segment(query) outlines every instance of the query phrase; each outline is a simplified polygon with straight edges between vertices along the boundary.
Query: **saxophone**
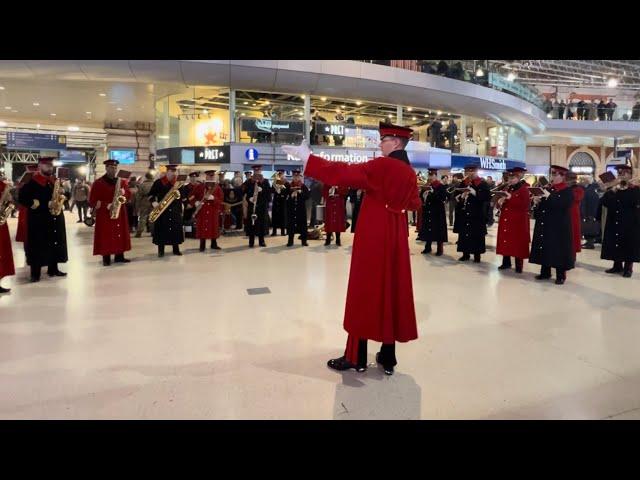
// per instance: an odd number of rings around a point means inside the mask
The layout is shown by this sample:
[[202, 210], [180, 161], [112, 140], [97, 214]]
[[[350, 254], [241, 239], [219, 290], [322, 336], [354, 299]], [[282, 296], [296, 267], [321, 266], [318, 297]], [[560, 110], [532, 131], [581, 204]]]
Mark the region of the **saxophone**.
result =
[[192, 218], [196, 218], [199, 212], [205, 204], [205, 202], [208, 196], [213, 194], [215, 187], [211, 188], [207, 188], [204, 194], [200, 204], [195, 210]]
[[250, 201], [253, 203], [253, 212], [251, 216], [252, 225], [255, 225], [255, 222], [257, 218], [257, 214], [256, 213], [259, 190], [260, 186], [258, 177], [255, 182], [254, 191], [254, 193]]
[[55, 181], [51, 201], [51, 205], [49, 209], [51, 215], [55, 216], [59, 216], [62, 212], [64, 207], [64, 203], [67, 198], [61, 193], [62, 187], [61, 182], [58, 177]]
[[116, 184], [113, 198], [111, 203], [110, 212], [110, 218], [114, 220], [118, 218], [119, 216], [122, 205], [126, 203], [126, 197], [120, 194], [121, 186], [121, 178], [118, 178]]
[[178, 189], [182, 186], [183, 182], [178, 182], [177, 179], [172, 187], [163, 198], [156, 208], [150, 213], [149, 218], [149, 222], [154, 223], [162, 214], [169, 206], [174, 200], [180, 199], [181, 195]]
[[15, 209], [15, 206], [11, 200], [9, 185], [6, 185], [3, 193], [0, 197], [0, 227], [6, 224], [7, 220]]

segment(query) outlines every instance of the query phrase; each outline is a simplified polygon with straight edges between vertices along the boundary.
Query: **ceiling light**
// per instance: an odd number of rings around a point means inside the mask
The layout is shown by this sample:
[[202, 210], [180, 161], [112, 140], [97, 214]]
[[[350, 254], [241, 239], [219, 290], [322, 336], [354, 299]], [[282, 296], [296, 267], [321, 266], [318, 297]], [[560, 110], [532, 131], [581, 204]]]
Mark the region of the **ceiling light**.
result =
[[39, 106], [41, 105], [37, 102], [35, 102], [34, 101], [33, 106]]
[[304, 99], [306, 98], [306, 95], [301, 95], [301, 98]]
[[68, 126], [67, 130], [70, 131], [79, 131], [79, 127], [77, 126]]
[[243, 102], [244, 105], [248, 105], [248, 102], [246, 101]]
[[122, 111], [122, 109], [123, 108], [119, 107], [115, 110], [120, 111]]
[[299, 112], [298, 115], [303, 116], [304, 114], [304, 112]]
[[253, 103], [252, 106], [256, 106], [256, 103]]
[[414, 109], [412, 107], [408, 107], [407, 109], [408, 111], [412, 111]]
[[341, 108], [346, 109], [346, 106], [344, 105], [341, 106], [343, 107]]
[[441, 111], [437, 111], [437, 115], [439, 116], [443, 113]]
[[321, 97], [321, 101], [325, 102], [326, 100], [327, 102], [327, 97]]
[[477, 77], [481, 77], [484, 76], [484, 70], [483, 72], [482, 68], [478, 67], [476, 71], [476, 75]]
[[5, 90], [5, 87], [4, 86], [0, 86], [0, 90]]
[[241, 116], [246, 116], [246, 114], [245, 113], [241, 113]]
[[548, 113], [547, 116], [547, 118], [552, 118], [552, 114], [550, 113]]
[[170, 138], [169, 135], [159, 135], [158, 138], [161, 139], [168, 139]]
[[119, 118], [121, 119], [118, 119], [119, 122], [123, 122], [123, 119]]
[[208, 112], [207, 108], [206, 110], [205, 108], [203, 111], [204, 114], [207, 114]]
[[608, 79], [607, 85], [609, 88], [613, 88], [617, 87], [618, 83], [618, 80], [615, 78], [613, 77]]
[[516, 76], [515, 73], [511, 72], [510, 72], [507, 77], [507, 80], [511, 82], [515, 80]]
[[361, 104], [362, 106], [362, 102], [360, 101], [356, 101], [356, 105], [360, 106]]
[[104, 97], [106, 97], [106, 94], [104, 93], [99, 93], [99, 96]]
[[489, 141], [489, 137], [487, 136], [485, 136], [485, 141]]
[[424, 117], [427, 118], [430, 116], [427, 114], [425, 114]]
[[16, 110], [12, 110], [12, 113], [18, 113], [18, 111]]
[[50, 116], [56, 116], [56, 113], [51, 113]]
[[264, 104], [266, 105], [270, 105], [270, 102], [269, 101], [265, 101]]
[[38, 130], [40, 128], [40, 124], [37, 124], [36, 127]]
[[7, 110], [11, 110], [13, 108], [10, 106], [5, 106], [6, 111]]
[[7, 125], [7, 123], [3, 121], [0, 121], [0, 127], [6, 127]]
[[91, 115], [92, 112], [88, 111], [84, 113], [88, 114], [86, 115]]
[[392, 114], [388, 114], [388, 118], [392, 118], [394, 116]]
[[418, 119], [414, 116], [413, 118], [412, 116], [412, 120], [414, 121]]

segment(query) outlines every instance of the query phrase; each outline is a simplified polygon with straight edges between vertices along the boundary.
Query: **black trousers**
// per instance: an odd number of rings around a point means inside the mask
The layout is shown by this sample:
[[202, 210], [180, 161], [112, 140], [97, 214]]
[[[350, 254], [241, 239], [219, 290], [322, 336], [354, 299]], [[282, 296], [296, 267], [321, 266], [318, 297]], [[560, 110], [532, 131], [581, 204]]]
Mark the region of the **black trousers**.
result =
[[[32, 265], [30, 266], [31, 272], [31, 277], [36, 279], [40, 279], [41, 275], [41, 271], [42, 265], [38, 264], [36, 265]], [[48, 265], [48, 274], [53, 274], [57, 272], [58, 270], [58, 266], [57, 262], [53, 262]]]
[[[349, 334], [345, 351], [346, 360], [356, 365], [366, 367], [367, 363], [367, 349], [368, 341], [365, 339], [358, 339]], [[384, 367], [394, 367], [397, 363], [395, 352], [395, 342], [388, 344], [382, 344], [380, 352], [380, 359]]]
[[76, 201], [75, 205], [76, 204], [78, 212], [79, 220], [82, 221], [87, 217], [88, 203], [88, 201]]
[[[255, 237], [257, 237], [253, 234], [250, 234], [249, 237], [249, 245], [252, 246], [255, 244]], [[265, 243], [265, 239], [264, 235], [258, 235], [259, 243], [261, 245], [263, 245]]]
[[[300, 234], [300, 238], [303, 244], [307, 241], [307, 231], [306, 227], [303, 227], [302, 231]], [[288, 233], [288, 243], [292, 244], [294, 240], [295, 234], [294, 229], [290, 229]]]
[[[545, 277], [551, 277], [551, 267], [547, 266], [542, 266], [541, 268], [540, 275], [544, 276]], [[566, 270], [556, 268], [556, 278], [565, 278], [566, 280]]]
[[625, 261], [623, 267], [623, 261], [614, 261], [614, 263], [613, 268], [617, 270], [622, 270], [632, 272], [633, 270], [633, 262], [629, 261]]

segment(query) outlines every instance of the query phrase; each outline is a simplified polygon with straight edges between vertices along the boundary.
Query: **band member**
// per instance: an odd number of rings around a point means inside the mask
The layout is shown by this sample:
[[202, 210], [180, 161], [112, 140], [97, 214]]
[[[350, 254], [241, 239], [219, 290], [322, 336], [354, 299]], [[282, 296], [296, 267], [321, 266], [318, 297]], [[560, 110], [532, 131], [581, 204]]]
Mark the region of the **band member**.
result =
[[606, 222], [603, 239], [601, 258], [614, 261], [613, 267], [605, 272], [611, 274], [622, 273], [625, 278], [631, 278], [633, 269], [633, 262], [640, 262], [640, 188], [636, 185], [629, 182], [632, 175], [632, 167], [624, 165], [616, 166], [620, 184], [608, 190], [602, 198], [602, 204], [607, 210]]
[[[183, 210], [182, 203], [178, 200], [174, 200], [169, 205], [154, 223], [152, 236], [153, 242], [158, 248], [158, 257], [163, 257], [165, 252], [165, 245], [172, 245], [174, 255], [182, 255], [178, 246], [184, 242], [183, 215]], [[167, 170], [165, 175], [155, 181], [149, 192], [148, 196], [152, 203], [153, 209], [157, 208], [167, 193], [175, 186], [177, 179], [177, 171], [178, 165], [166, 165]]]
[[[26, 242], [27, 234], [27, 218], [29, 209], [22, 205], [18, 205], [18, 224], [16, 234], [16, 242]], [[27, 165], [25, 173], [16, 187], [19, 195], [19, 192], [22, 186], [27, 183], [38, 170], [38, 165]]]
[[[94, 209], [95, 225], [93, 255], [101, 255], [103, 259], [103, 266], [111, 266], [111, 255], [114, 255], [114, 263], [127, 263], [131, 261], [124, 257], [124, 252], [131, 250], [131, 244], [128, 217], [124, 204], [132, 197], [127, 182], [124, 178], [118, 179], [116, 175], [119, 161], [110, 159], [103, 162], [106, 169], [105, 175], [95, 181], [90, 191], [89, 204]], [[113, 204], [117, 194], [117, 202], [121, 202], [119, 212], [114, 212], [119, 207]], [[120, 181], [119, 192], [115, 192], [119, 179]]]
[[336, 236], [336, 245], [341, 246], [340, 232], [341, 233], [346, 231], [346, 197], [348, 193], [348, 188], [336, 186], [330, 187], [324, 183], [323, 190], [323, 196], [325, 204], [325, 229], [326, 237], [325, 246], [331, 245], [332, 235], [334, 232]]
[[429, 169], [428, 176], [428, 182], [423, 190], [422, 197], [423, 201], [422, 208], [422, 220], [421, 237], [426, 242], [423, 254], [431, 253], [432, 249], [432, 242], [436, 241], [437, 245], [436, 257], [443, 255], [443, 243], [448, 241], [448, 235], [445, 205], [448, 199], [447, 187], [438, 180], [436, 169]]
[[577, 184], [577, 175], [573, 172], [569, 171], [567, 174], [567, 183], [573, 194], [573, 203], [571, 209], [572, 230], [574, 255], [581, 251], [581, 242], [582, 238], [581, 227], [581, 203], [584, 197], [584, 189]]
[[294, 237], [296, 233], [299, 234], [303, 246], [308, 246], [307, 239], [307, 228], [306, 201], [310, 195], [309, 189], [304, 183], [300, 174], [300, 170], [294, 170], [291, 183], [287, 186], [286, 197], [287, 230], [288, 236], [288, 247], [293, 246]]
[[466, 177], [461, 188], [467, 188], [460, 196], [458, 200], [461, 205], [459, 225], [459, 233], [457, 245], [457, 251], [464, 254], [458, 261], [468, 261], [473, 253], [475, 263], [481, 262], [481, 254], [486, 252], [485, 241], [485, 237], [487, 233], [486, 220], [486, 204], [490, 199], [490, 193], [488, 185], [483, 179], [478, 176], [478, 166], [474, 165], [466, 165], [465, 170]]
[[350, 188], [348, 196], [350, 202], [352, 207], [351, 232], [355, 234], [358, 217], [362, 203], [364, 199], [365, 192], [361, 189]]
[[529, 213], [531, 200], [527, 182], [523, 180], [525, 169], [520, 167], [509, 169], [506, 183], [504, 179], [502, 185], [506, 185], [500, 190], [505, 192], [507, 196], [501, 196], [496, 202], [500, 212], [497, 240], [496, 254], [503, 256], [502, 265], [497, 268], [503, 270], [512, 268], [511, 257], [515, 257], [515, 273], [522, 273], [524, 260], [529, 257], [530, 231], [530, 217]]
[[206, 245], [206, 238], [211, 240], [211, 249], [221, 250], [217, 243], [217, 239], [220, 235], [220, 215], [223, 210], [223, 203], [224, 197], [223, 192], [219, 184], [216, 180], [215, 170], [207, 170], [205, 173], [205, 183], [198, 186], [193, 193], [196, 199], [196, 238], [200, 240], [200, 251], [204, 253]]
[[[416, 214], [416, 231], [418, 234], [417, 241], [424, 241], [422, 225], [423, 225], [423, 205], [421, 205], [417, 212], [413, 212]], [[420, 172], [417, 173], [418, 191], [419, 195], [422, 200], [424, 198], [424, 194], [426, 190], [426, 181], [424, 181]]]
[[244, 195], [246, 193], [249, 186], [252, 181], [253, 173], [255, 172], [251, 171], [246, 171], [244, 172], [245, 176], [245, 180], [242, 184], [242, 191]]
[[64, 263], [68, 261], [64, 212], [60, 207], [62, 199], [62, 188], [59, 188], [58, 198], [52, 198], [57, 185], [56, 178], [53, 174], [53, 157], [40, 157], [38, 165], [38, 172], [34, 174], [30, 181], [21, 187], [19, 194], [19, 203], [29, 209], [27, 220], [27, 235], [25, 246], [27, 263], [31, 268], [31, 282], [40, 282], [41, 274], [41, 267], [47, 264], [49, 277], [59, 276], [63, 277], [67, 275], [58, 269], [58, 263]]
[[183, 220], [185, 224], [190, 223], [196, 208], [195, 204], [196, 200], [195, 191], [200, 188], [202, 184], [199, 182], [200, 172], [190, 172], [188, 175], [188, 179], [189, 183], [181, 188], [181, 194], [185, 195], [181, 197], [184, 208], [184, 213]]
[[226, 205], [226, 209], [236, 222], [235, 230], [241, 230], [243, 226], [242, 186], [235, 187], [233, 185], [223, 190], [224, 196], [224, 201]]
[[543, 190], [543, 195], [533, 197], [535, 223], [529, 263], [541, 265], [541, 272], [535, 279], [542, 280], [551, 278], [551, 268], [556, 268], [556, 284], [560, 285], [565, 283], [567, 270], [574, 268], [575, 262], [575, 255], [573, 247], [573, 237], [570, 212], [574, 199], [573, 193], [565, 181], [568, 170], [564, 167], [552, 165], [551, 170], [552, 184]]
[[383, 343], [381, 350], [376, 356], [376, 361], [383, 366], [384, 373], [391, 376], [397, 363], [395, 355], [395, 341], [406, 342], [418, 338], [413, 295], [406, 210], [415, 210], [421, 205], [416, 186], [416, 177], [405, 150], [412, 133], [410, 128], [380, 123], [380, 131], [382, 156], [365, 163], [350, 165], [344, 162], [332, 162], [311, 154], [306, 145], [282, 147], [284, 151], [306, 162], [306, 174], [330, 185], [349, 186], [368, 191], [362, 207], [354, 240], [343, 328], [349, 333], [345, 355], [328, 361], [327, 367], [338, 370], [355, 369], [360, 372], [367, 370], [367, 339]]
[[245, 191], [245, 200], [247, 204], [247, 233], [249, 237], [249, 247], [253, 249], [255, 242], [255, 237], [258, 237], [260, 247], [267, 247], [264, 238], [268, 233], [269, 229], [268, 207], [270, 199], [270, 186], [268, 180], [264, 179], [261, 166], [257, 165], [252, 167], [254, 171]]
[[271, 222], [272, 222], [272, 232], [271, 236], [276, 236], [278, 227], [281, 231], [281, 236], [285, 236], [286, 222], [286, 192], [289, 184], [284, 177], [284, 170], [278, 170], [272, 188], [273, 196]]
[[[0, 225], [0, 281], [5, 277], [15, 275], [15, 270], [10, 236], [8, 226], [6, 222], [6, 218], [4, 218], [4, 223]], [[8, 210], [5, 213], [5, 209], [13, 209], [15, 206], [9, 192], [10, 186], [0, 179], [0, 215], [10, 216]], [[4, 288], [0, 285], [0, 294], [11, 292], [9, 288]]]

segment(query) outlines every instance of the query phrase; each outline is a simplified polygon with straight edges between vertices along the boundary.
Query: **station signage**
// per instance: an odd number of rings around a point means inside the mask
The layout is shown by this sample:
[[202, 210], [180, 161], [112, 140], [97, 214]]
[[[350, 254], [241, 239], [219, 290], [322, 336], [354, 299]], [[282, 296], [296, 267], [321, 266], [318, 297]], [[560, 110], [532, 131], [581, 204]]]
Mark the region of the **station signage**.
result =
[[162, 149], [158, 150], [156, 160], [173, 164], [223, 163], [230, 163], [230, 147], [226, 146], [204, 147], [199, 146], [193, 147], [175, 147]]
[[295, 120], [256, 119], [257, 118], [245, 118], [241, 120], [241, 130], [246, 132], [279, 133], [304, 134], [304, 122]]
[[66, 136], [54, 134], [42, 134], [26, 132], [7, 132], [6, 136], [7, 140], [7, 148], [12, 149], [48, 150], [63, 150], [67, 148]]

